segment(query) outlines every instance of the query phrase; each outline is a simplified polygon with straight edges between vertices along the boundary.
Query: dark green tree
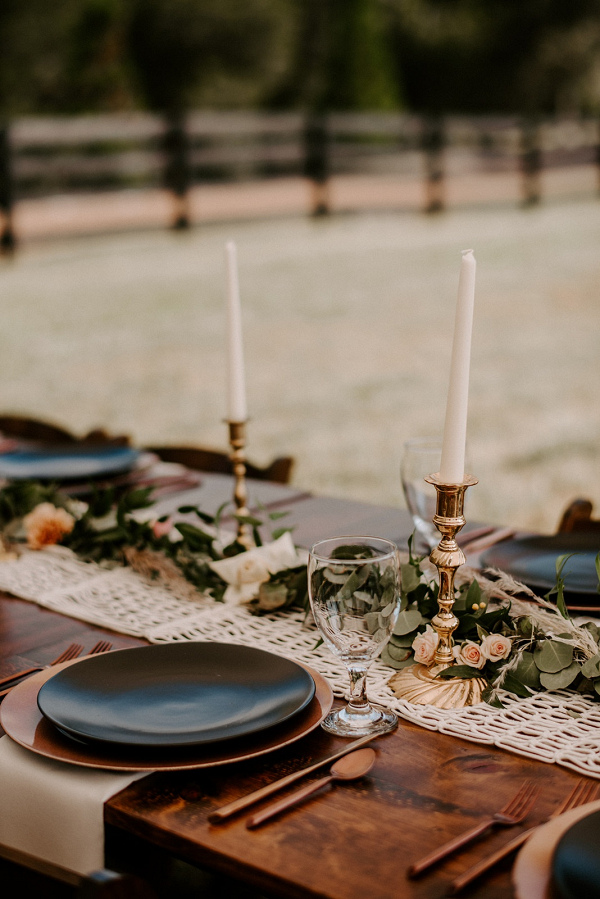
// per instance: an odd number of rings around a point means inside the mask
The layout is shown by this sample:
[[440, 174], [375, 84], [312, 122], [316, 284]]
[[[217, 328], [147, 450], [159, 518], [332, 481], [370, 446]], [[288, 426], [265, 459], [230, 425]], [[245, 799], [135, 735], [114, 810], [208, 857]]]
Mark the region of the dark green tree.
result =
[[126, 0], [85, 0], [80, 7], [78, 15], [72, 27], [65, 55], [64, 86], [65, 108], [72, 112], [111, 111], [131, 107], [133, 103], [131, 80], [126, 52], [125, 37], [127, 14]]
[[593, 102], [588, 86], [591, 67], [597, 64], [600, 53], [600, 0], [508, 0], [414, 0], [410, 4], [400, 0], [386, 0], [391, 16], [391, 36], [398, 73], [410, 108], [432, 112], [519, 112], [529, 115], [558, 111], [564, 99], [581, 97], [581, 106]]
[[141, 95], [149, 107], [176, 116], [188, 109], [201, 84], [223, 70], [255, 77], [260, 70], [262, 61], [269, 52], [274, 20], [269, 0], [194, 0], [128, 0], [131, 9], [127, 31], [128, 52], [134, 67]]
[[379, 0], [298, 0], [297, 10], [295, 50], [291, 55], [288, 71], [270, 99], [270, 105], [276, 108], [300, 107], [313, 112], [332, 110], [381, 110], [398, 108], [401, 104], [401, 92], [388, 43], [387, 14]]

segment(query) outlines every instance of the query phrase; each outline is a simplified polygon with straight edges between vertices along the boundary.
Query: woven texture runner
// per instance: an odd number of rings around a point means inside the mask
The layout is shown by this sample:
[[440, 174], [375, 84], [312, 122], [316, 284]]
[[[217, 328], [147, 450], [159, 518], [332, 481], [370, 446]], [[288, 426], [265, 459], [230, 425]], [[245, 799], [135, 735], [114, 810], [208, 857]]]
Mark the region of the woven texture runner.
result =
[[[180, 599], [163, 586], [149, 584], [130, 568], [119, 567], [106, 570], [97, 564], [82, 562], [66, 549], [54, 547], [50, 550], [24, 553], [18, 560], [0, 562], [0, 589], [49, 609], [100, 626], [158, 643], [188, 640], [224, 642], [251, 645], [311, 665], [329, 680], [336, 695], [343, 698], [349, 682], [345, 667], [324, 646], [316, 647], [320, 636], [312, 623], [300, 612], [273, 613], [261, 616], [252, 615], [245, 607], [225, 605], [200, 597], [196, 600]], [[418, 725], [478, 743], [493, 745], [537, 761], [560, 764], [584, 775], [600, 779], [600, 704], [588, 697], [566, 691], [538, 694], [524, 700], [504, 695], [505, 708], [499, 711], [484, 704], [462, 710], [441, 710], [428, 706], [415, 706], [394, 696], [387, 683], [394, 671], [378, 661], [369, 668], [368, 691], [370, 699], [393, 709], [399, 716]]]

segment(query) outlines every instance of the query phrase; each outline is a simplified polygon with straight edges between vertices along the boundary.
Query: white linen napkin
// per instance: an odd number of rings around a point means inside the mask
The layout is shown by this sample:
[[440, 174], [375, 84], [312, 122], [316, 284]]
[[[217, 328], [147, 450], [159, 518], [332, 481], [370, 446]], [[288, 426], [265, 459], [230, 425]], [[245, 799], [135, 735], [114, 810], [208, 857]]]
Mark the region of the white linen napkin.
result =
[[0, 738], [0, 843], [81, 874], [86, 875], [104, 866], [104, 836], [103, 805], [109, 798], [150, 772], [112, 772], [78, 766], [45, 758], [21, 747], [7, 735]]

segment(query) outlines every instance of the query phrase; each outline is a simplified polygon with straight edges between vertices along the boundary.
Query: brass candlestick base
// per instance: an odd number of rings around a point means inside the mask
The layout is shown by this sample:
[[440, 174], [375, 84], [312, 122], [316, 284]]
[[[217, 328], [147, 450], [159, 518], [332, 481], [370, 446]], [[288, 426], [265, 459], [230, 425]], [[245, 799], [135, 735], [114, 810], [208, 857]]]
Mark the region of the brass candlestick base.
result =
[[[229, 429], [229, 440], [231, 448], [230, 456], [233, 466], [233, 471], [235, 479], [234, 494], [233, 498], [236, 506], [236, 514], [242, 516], [250, 516], [247, 506], [247, 491], [245, 478], [246, 470], [246, 458], [245, 454], [246, 436], [246, 421], [227, 421]], [[255, 545], [252, 534], [252, 529], [249, 524], [238, 521], [237, 532], [237, 541], [247, 549], [252, 549]]]
[[437, 494], [436, 514], [432, 520], [442, 535], [439, 545], [431, 552], [430, 559], [439, 571], [439, 611], [430, 623], [440, 637], [432, 666], [416, 665], [404, 669], [392, 677], [389, 683], [396, 695], [416, 704], [428, 704], [441, 708], [458, 708], [476, 704], [482, 701], [482, 694], [487, 684], [483, 678], [460, 679], [437, 679], [437, 673], [454, 664], [452, 635], [459, 623], [452, 610], [454, 603], [454, 580], [457, 569], [465, 562], [465, 556], [454, 538], [466, 522], [463, 512], [465, 490], [479, 482], [477, 478], [467, 475], [461, 484], [443, 484], [436, 472], [424, 479], [436, 488]]

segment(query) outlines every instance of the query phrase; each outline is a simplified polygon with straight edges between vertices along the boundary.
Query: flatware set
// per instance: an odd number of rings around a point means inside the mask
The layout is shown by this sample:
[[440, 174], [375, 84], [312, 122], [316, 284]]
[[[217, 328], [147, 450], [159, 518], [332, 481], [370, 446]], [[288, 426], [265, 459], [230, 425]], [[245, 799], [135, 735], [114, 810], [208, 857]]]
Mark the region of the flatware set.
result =
[[[20, 671], [0, 681], [0, 687], [5, 687], [0, 692], [0, 699], [7, 695], [11, 690], [29, 676], [46, 669], [78, 658], [83, 651], [84, 647], [80, 644], [72, 643], [55, 659], [47, 665], [34, 667]], [[95, 655], [110, 651], [112, 648], [112, 643], [105, 640], [99, 640], [92, 648], [89, 652], [89, 655]]]
[[471, 883], [519, 848], [525, 843], [538, 827], [570, 810], [594, 801], [598, 798], [600, 791], [600, 784], [580, 780], [555, 811], [539, 824], [520, 833], [502, 847], [484, 858], [453, 880], [448, 889], [449, 895], [456, 895]]
[[275, 816], [299, 803], [325, 786], [335, 781], [348, 781], [358, 779], [366, 775], [372, 767], [376, 758], [375, 750], [368, 748], [363, 748], [350, 753], [337, 760], [330, 769], [330, 774], [314, 782], [303, 787], [279, 801], [272, 804], [262, 811], [250, 817], [246, 822], [246, 828], [253, 829]]
[[207, 819], [212, 823], [217, 823], [260, 801], [322, 767], [335, 761], [364, 746], [373, 740], [378, 735], [367, 735], [348, 744], [338, 751], [306, 767], [302, 768], [222, 807], [211, 813]]
[[472, 828], [446, 843], [409, 867], [407, 873], [410, 878], [418, 876], [456, 851], [464, 847], [495, 826], [504, 826], [508, 827], [516, 825], [523, 821], [537, 800], [539, 789], [530, 781], [525, 781], [510, 801], [501, 809]]

